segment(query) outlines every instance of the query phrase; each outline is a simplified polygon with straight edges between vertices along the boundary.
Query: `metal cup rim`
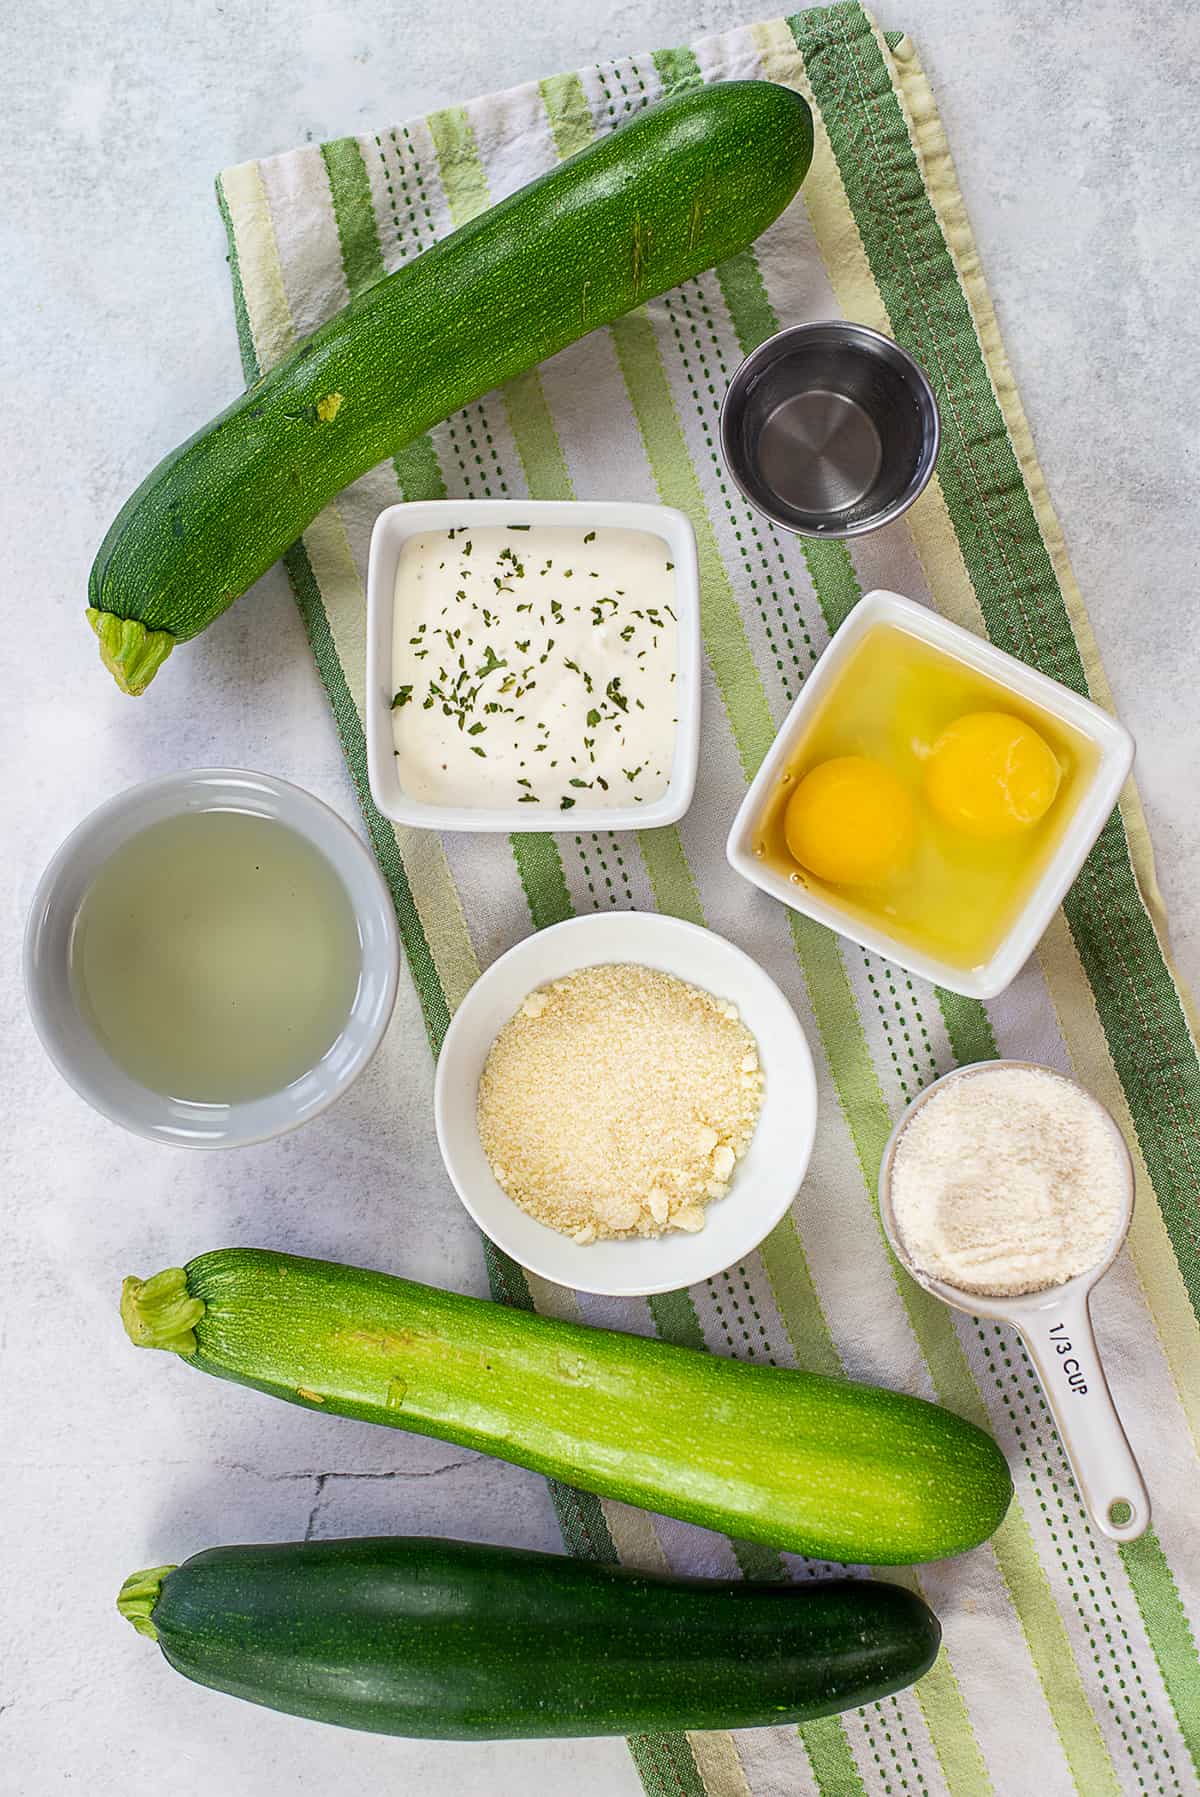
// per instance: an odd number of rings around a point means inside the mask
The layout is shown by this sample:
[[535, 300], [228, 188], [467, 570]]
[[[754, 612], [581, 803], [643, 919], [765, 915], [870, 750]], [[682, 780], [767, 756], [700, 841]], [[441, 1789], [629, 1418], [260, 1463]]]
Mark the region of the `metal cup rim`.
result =
[[[814, 540], [847, 540], [876, 531], [903, 515], [924, 491], [933, 474], [940, 447], [941, 427], [940, 412], [932, 386], [921, 364], [904, 347], [884, 333], [853, 320], [830, 318], [785, 326], [752, 349], [735, 370], [727, 386], [720, 409], [718, 432], [724, 464], [739, 492], [757, 512], [791, 534]], [[882, 510], [846, 524], [810, 529], [800, 526], [762, 503], [761, 497], [744, 480], [733, 448], [731, 419], [737, 407], [743, 403], [748, 382], [756, 369], [778, 359], [785, 347], [824, 332], [856, 341], [898, 356], [927, 402], [933, 424], [913, 478], [896, 500]]]

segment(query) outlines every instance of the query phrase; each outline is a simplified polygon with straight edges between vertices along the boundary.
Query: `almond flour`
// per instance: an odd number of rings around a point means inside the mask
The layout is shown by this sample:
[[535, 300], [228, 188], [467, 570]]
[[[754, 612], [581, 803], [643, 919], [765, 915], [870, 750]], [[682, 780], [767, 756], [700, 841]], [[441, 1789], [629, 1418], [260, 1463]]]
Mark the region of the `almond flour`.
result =
[[477, 1100], [480, 1138], [498, 1183], [529, 1215], [584, 1244], [606, 1239], [701, 1230], [708, 1201], [725, 1196], [737, 1162], [751, 1141], [761, 1105], [763, 1080], [756, 1043], [734, 1006], [667, 973], [637, 965], [605, 964], [586, 968], [533, 991], [497, 1036], [484, 1067]]
[[891, 1203], [901, 1240], [916, 1269], [968, 1293], [1003, 1296], [1046, 1289], [1099, 1265], [1116, 1230], [1126, 1189], [1125, 1159], [1105, 1111], [1074, 1082], [1047, 1069], [999, 1066], [952, 1080], [920, 1106], [900, 1137], [891, 1171]]

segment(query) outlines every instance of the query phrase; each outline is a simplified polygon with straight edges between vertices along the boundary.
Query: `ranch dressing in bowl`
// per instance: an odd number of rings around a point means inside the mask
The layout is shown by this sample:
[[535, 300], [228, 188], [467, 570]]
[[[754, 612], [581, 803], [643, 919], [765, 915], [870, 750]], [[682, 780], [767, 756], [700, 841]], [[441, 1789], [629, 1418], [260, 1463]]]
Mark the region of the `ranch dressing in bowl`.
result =
[[398, 557], [394, 603], [392, 731], [398, 778], [411, 799], [443, 806], [500, 807], [549, 805], [562, 812], [654, 804], [669, 788], [679, 717], [677, 698], [678, 626], [674, 565], [669, 544], [652, 532], [615, 527], [467, 526], [418, 533], [405, 541]]

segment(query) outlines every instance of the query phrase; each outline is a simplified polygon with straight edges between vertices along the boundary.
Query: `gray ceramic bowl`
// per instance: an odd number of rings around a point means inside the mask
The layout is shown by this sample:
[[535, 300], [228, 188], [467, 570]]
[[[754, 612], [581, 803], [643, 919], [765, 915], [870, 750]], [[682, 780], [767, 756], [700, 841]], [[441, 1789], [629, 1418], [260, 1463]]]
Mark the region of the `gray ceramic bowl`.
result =
[[[332, 810], [302, 789], [266, 774], [221, 769], [178, 772], [126, 790], [93, 811], [63, 842], [38, 883], [26, 931], [24, 950], [25, 988], [32, 1021], [50, 1058], [67, 1082], [99, 1112], [140, 1136], [182, 1147], [240, 1147], [277, 1136], [319, 1114], [344, 1092], [372, 1058], [390, 1019], [398, 981], [399, 943], [391, 898], [366, 846]], [[150, 826], [187, 810], [244, 811], [285, 824], [312, 843], [334, 867], [351, 901], [360, 940], [362, 971], [343, 1032], [315, 1067], [278, 1092], [228, 1105], [191, 1103], [154, 1093], [131, 1078], [109, 1057], [75, 1004], [69, 971], [71, 937], [82, 900], [100, 867], [123, 842]]]

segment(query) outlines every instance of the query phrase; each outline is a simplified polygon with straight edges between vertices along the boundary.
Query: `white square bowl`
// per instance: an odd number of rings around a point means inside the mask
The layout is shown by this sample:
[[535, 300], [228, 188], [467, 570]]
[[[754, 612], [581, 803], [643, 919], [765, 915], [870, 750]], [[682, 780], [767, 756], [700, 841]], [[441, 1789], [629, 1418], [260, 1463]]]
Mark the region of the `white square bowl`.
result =
[[[615, 501], [439, 500], [395, 504], [378, 514], [370, 542], [367, 585], [367, 657], [365, 723], [370, 791], [378, 810], [395, 822], [438, 831], [505, 832], [572, 832], [584, 827], [616, 831], [651, 829], [678, 822], [691, 804], [698, 765], [701, 697], [701, 652], [698, 557], [693, 526], [681, 511], [651, 504]], [[394, 598], [398, 558], [404, 542], [413, 535], [463, 524], [481, 527], [513, 524], [640, 530], [662, 538], [675, 565], [678, 645], [675, 688], [679, 716], [670, 779], [666, 792], [655, 803], [578, 809], [567, 823], [559, 807], [541, 803], [496, 807], [435, 806], [407, 795], [398, 776], [391, 719]]]
[[[1111, 813], [1134, 760], [1134, 741], [1124, 726], [1098, 706], [1012, 656], [906, 597], [880, 589], [865, 596], [837, 631], [788, 714], [739, 809], [726, 844], [730, 865], [752, 884], [789, 906], [900, 966], [944, 988], [977, 999], [992, 999], [1008, 987], [1037, 945]], [[891, 624], [959, 661], [1085, 736], [1099, 751], [1099, 762], [1047, 867], [1006, 936], [987, 962], [968, 970], [926, 954], [764, 865], [753, 853], [754, 827], [778, 778], [823, 696], [866, 633], [881, 624]]]

